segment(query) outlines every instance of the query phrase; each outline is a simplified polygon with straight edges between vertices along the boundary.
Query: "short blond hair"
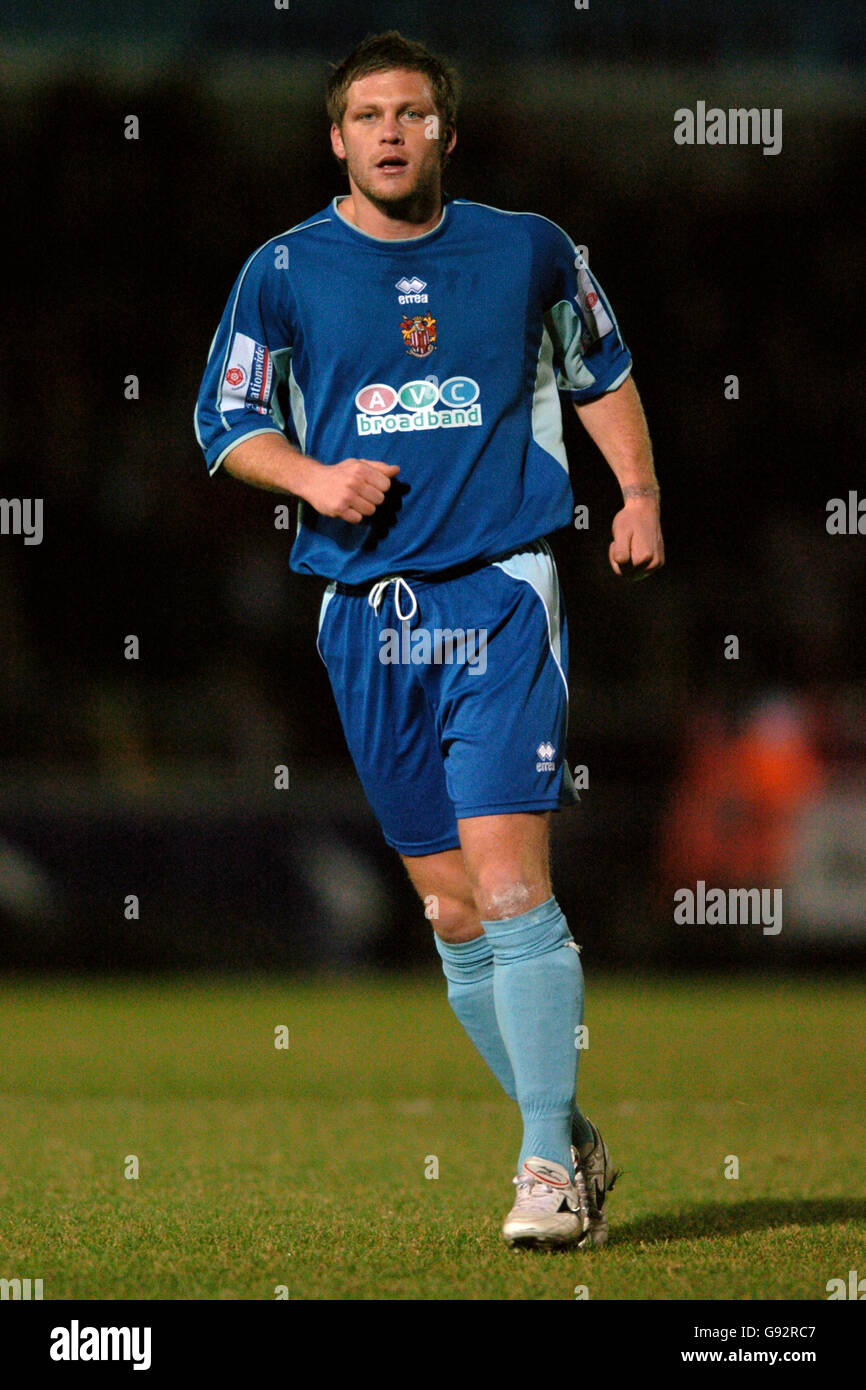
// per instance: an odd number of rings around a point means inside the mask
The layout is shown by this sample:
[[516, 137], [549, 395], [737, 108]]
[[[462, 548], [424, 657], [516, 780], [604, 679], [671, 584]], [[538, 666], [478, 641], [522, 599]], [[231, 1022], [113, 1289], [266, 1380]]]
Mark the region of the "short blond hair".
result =
[[443, 128], [441, 138], [446, 139], [455, 128], [458, 97], [456, 74], [450, 65], [430, 52], [420, 43], [405, 39], [396, 29], [378, 35], [368, 36], [334, 69], [328, 80], [326, 92], [327, 112], [331, 123], [340, 127], [346, 110], [349, 89], [353, 82], [371, 74], [399, 70], [423, 73], [429, 79], [434, 103]]

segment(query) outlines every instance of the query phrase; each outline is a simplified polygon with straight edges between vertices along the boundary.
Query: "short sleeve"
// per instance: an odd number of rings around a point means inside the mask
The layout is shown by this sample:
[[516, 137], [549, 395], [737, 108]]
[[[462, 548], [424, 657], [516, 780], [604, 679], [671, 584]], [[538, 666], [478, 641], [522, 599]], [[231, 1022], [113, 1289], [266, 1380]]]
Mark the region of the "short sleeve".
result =
[[273, 253], [280, 250], [269, 243], [249, 258], [234, 285], [213, 340], [199, 393], [195, 413], [196, 436], [204, 453], [209, 472], [214, 473], [226, 455], [243, 439], [267, 431], [285, 432], [285, 419], [278, 401], [276, 386], [287, 375], [291, 357], [291, 331], [286, 310], [285, 272], [281, 275]]
[[632, 363], [631, 355], [623, 340], [611, 305], [583, 254], [560, 228], [556, 228], [550, 254], [549, 306], [545, 313], [545, 325], [553, 343], [553, 359], [558, 389], [578, 404], [588, 402], [616, 389], [630, 374]]

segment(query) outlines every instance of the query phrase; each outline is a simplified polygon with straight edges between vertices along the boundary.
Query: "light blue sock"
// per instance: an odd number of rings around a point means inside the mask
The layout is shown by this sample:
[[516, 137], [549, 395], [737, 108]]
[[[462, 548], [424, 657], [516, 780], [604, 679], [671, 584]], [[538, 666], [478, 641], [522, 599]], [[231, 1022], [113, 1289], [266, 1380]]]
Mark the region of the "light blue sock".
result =
[[493, 947], [484, 935], [471, 941], [460, 943], [447, 943], [435, 936], [435, 944], [443, 963], [443, 970], [448, 983], [447, 993], [450, 1005], [467, 1034], [510, 1098], [517, 1099], [512, 1066], [498, 1025], [494, 1001], [494, 968]]
[[482, 923], [494, 953], [494, 996], [497, 1021], [513, 1068], [517, 1098], [525, 1127], [518, 1165], [518, 1173], [527, 1157], [535, 1156], [562, 1164], [573, 1178], [571, 1139], [578, 1057], [574, 1034], [583, 1016], [583, 974], [579, 954], [557, 901], [552, 897], [544, 903], [516, 917]]

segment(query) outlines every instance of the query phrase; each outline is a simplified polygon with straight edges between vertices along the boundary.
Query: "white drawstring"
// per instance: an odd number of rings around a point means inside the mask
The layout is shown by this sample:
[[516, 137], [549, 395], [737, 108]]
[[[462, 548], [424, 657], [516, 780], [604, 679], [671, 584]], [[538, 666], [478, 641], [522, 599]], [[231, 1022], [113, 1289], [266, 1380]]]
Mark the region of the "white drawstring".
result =
[[[401, 576], [395, 576], [375, 582], [368, 595], [368, 602], [377, 615], [385, 593], [389, 585], [393, 583], [395, 587], [394, 599], [396, 616], [401, 621], [409, 621], [418, 610], [417, 600], [409, 584]], [[405, 615], [401, 612], [399, 599], [401, 584], [411, 598], [412, 605], [411, 611]]]

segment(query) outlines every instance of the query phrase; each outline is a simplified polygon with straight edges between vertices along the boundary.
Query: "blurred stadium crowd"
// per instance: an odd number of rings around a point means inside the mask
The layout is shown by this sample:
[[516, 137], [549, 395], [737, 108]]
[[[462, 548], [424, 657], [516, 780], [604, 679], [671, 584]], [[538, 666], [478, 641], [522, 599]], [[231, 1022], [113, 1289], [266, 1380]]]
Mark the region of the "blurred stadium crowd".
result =
[[[0, 107], [0, 151], [15, 201], [8, 229], [2, 496], [44, 498], [46, 535], [38, 548], [0, 538], [0, 756], [0, 867], [5, 959], [78, 958], [60, 927], [37, 948], [13, 924], [50, 919], [59, 892], [85, 962], [111, 963], [111, 950], [87, 954], [148, 833], [145, 821], [174, 814], [175, 864], [154, 833], [138, 873], [164, 893], [161, 948], [143, 947], [133, 964], [171, 962], [178, 887], [197, 865], [201, 928], [187, 952], [200, 960], [218, 901], [239, 960], [236, 922], [259, 923], [270, 944], [253, 959], [304, 960], [317, 952], [291, 946], [272, 865], [298, 844], [289, 875], [310, 940], [323, 913], [335, 926], [336, 954], [365, 957], [365, 923], [383, 922], [378, 959], [412, 959], [423, 932], [401, 945], [408, 890], [385, 860], [354, 780], [314, 636], [322, 584], [287, 572], [288, 535], [273, 528], [274, 498], [207, 475], [192, 434], [192, 406], [211, 338], [231, 283], [251, 248], [324, 205], [343, 185], [328, 151], [319, 87], [359, 25], [352, 6], [310, 7], [293, 48], [274, 57], [273, 22], [260, 32], [233, 7], [204, 5], [150, 8], [179, 52], [196, 51], [197, 62], [121, 81], [78, 61], [24, 80], [19, 63], [28, 23], [9, 29], [19, 64]], [[613, 480], [573, 419], [565, 421], [576, 501], [589, 507], [590, 528], [553, 537], [571, 627], [571, 757], [591, 773], [583, 807], [557, 819], [557, 841], [578, 846], [563, 867], [563, 896], [581, 904], [589, 936], [615, 960], [669, 951], [657, 907], [669, 885], [713, 873], [746, 884], [780, 873], [797, 835], [823, 836], [839, 872], [811, 917], [836, 923], [817, 935], [864, 939], [866, 858], [855, 805], [866, 776], [866, 537], [827, 534], [826, 503], [863, 483], [863, 417], [851, 404], [863, 372], [861, 179], [864, 106], [797, 62], [859, 63], [863, 52], [841, 23], [813, 35], [816, 6], [762, 5], [765, 22], [749, 30], [754, 54], [779, 45], [790, 60], [781, 104], [766, 71], [757, 87], [784, 110], [784, 153], [769, 159], [753, 149], [682, 149], [672, 143], [673, 108], [716, 97], [718, 79], [675, 68], [577, 68], [572, 90], [526, 60], [553, 49], [565, 19], [560, 6], [519, 7], [505, 31], [514, 68], [492, 72], [467, 55], [459, 149], [448, 174], [450, 194], [547, 214], [584, 245], [619, 314], [654, 434], [669, 568], [647, 585], [617, 587], [606, 566], [606, 536], [617, 499]], [[693, 25], [657, 27], [659, 60], [729, 58], [734, 40], [711, 5], [690, 7]], [[455, 28], [427, 6], [402, 5], [400, 27], [446, 48]], [[607, 30], [605, 56], [642, 54], [642, 23]], [[231, 46], [248, 54], [230, 83], [201, 59]], [[273, 790], [273, 766], [286, 763], [295, 779], [286, 805]], [[761, 814], [788, 830], [756, 852]], [[345, 857], [346, 891], [328, 870], [328, 849]], [[599, 32], [587, 25], [581, 61], [593, 59]], [[139, 116], [140, 139], [123, 139], [126, 114]], [[126, 635], [140, 637], [140, 659], [124, 660]], [[796, 828], [810, 806], [825, 830]], [[724, 659], [727, 635], [738, 635], [739, 659]], [[726, 399], [724, 381], [736, 374], [740, 398]], [[79, 6], [80, 33], [97, 6]], [[732, 104], [750, 104], [735, 82]]]

